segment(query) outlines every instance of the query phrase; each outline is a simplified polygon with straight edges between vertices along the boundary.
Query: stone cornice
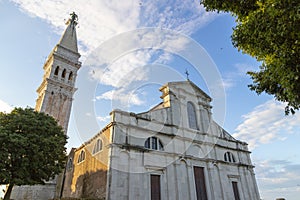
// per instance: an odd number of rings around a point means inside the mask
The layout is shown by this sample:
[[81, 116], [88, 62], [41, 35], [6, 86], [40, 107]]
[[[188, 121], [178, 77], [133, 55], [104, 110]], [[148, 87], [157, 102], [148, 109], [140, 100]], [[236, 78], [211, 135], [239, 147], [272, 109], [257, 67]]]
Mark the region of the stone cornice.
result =
[[208, 163], [211, 163], [215, 165], [219, 164], [233, 166], [240, 167], [244, 167], [252, 169], [256, 167], [253, 165], [239, 162], [231, 163], [233, 162], [228, 162], [221, 160], [210, 158], [205, 157], [201, 158], [190, 155], [185, 155], [177, 153], [164, 151], [159, 150], [155, 150], [146, 148], [143, 146], [127, 144], [114, 143], [109, 145], [110, 148], [114, 146], [119, 147], [119, 148], [129, 150], [127, 151], [133, 150], [139, 152], [155, 154], [160, 155], [164, 155], [174, 157], [179, 157], [175, 159], [187, 159], [200, 161]]
[[71, 59], [67, 57], [62, 55], [63, 54], [60, 54], [56, 52], [54, 52], [53, 55], [54, 58], [58, 60], [60, 60], [64, 62], [77, 68], [78, 69], [80, 68], [82, 63], [80, 61], [76, 61], [70, 60]]

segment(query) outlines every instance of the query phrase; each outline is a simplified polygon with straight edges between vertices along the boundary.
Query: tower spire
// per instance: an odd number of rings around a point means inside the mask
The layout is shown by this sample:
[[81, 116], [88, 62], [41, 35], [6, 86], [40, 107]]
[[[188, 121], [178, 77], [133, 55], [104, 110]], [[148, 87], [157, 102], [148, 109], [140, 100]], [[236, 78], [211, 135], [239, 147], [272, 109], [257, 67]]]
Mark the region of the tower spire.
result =
[[76, 13], [74, 12], [73, 12], [69, 15], [71, 16], [67, 21], [66, 23], [67, 27], [62, 36], [58, 44], [64, 47], [77, 53], [78, 53], [77, 41], [76, 30], [76, 26], [78, 23], [78, 17]]

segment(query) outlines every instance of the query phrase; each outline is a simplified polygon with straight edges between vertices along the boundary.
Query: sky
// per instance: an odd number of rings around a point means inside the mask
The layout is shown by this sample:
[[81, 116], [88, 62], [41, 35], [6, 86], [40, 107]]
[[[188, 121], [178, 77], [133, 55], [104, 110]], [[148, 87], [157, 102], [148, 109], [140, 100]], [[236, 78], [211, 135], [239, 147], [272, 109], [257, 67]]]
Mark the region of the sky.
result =
[[[77, 91], [75, 95], [68, 132], [69, 139], [68, 148], [79, 146], [103, 128], [109, 120], [109, 112], [115, 108], [137, 113], [146, 111], [161, 101], [159, 87], [167, 82], [186, 80], [186, 70], [189, 74], [188, 78], [213, 98], [213, 116], [216, 121], [237, 139], [247, 142], [252, 153], [251, 157], [254, 165], [261, 198], [268, 200], [284, 197], [289, 200], [297, 200], [300, 195], [300, 148], [298, 144], [300, 140], [300, 113], [290, 116], [284, 116], [284, 103], [276, 102], [273, 97], [265, 94], [257, 95], [246, 86], [252, 83], [246, 72], [258, 70], [259, 63], [253, 58], [240, 52], [232, 46], [230, 36], [235, 25], [235, 19], [227, 13], [207, 13], [198, 1], [188, 0], [184, 1], [176, 0], [165, 1], [153, 0], [106, 1], [76, 0], [71, 1], [61, 0], [57, 1], [43, 0], [0, 0], [0, 111], [8, 112], [14, 107], [34, 107], [37, 96], [36, 90], [42, 81], [43, 73], [43, 65], [47, 57], [60, 38], [70, 13], [75, 11], [78, 16], [77, 35], [82, 66], [78, 73], [76, 83]], [[90, 128], [85, 125], [91, 121], [95, 122]]]

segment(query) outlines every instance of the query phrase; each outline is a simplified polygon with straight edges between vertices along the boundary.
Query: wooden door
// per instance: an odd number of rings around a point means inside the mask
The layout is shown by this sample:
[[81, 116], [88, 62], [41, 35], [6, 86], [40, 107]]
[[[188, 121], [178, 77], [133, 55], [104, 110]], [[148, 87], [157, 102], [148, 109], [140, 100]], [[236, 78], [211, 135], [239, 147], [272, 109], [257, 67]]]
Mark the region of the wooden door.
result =
[[155, 175], [151, 174], [151, 200], [161, 200], [161, 192], [160, 179], [160, 175]]
[[235, 199], [236, 200], [240, 200], [240, 196], [239, 195], [237, 182], [232, 181], [234, 182], [232, 182], [233, 191]]
[[196, 190], [197, 200], [207, 200], [207, 195], [205, 182], [204, 169], [205, 168], [201, 167], [194, 166], [194, 172], [195, 182]]

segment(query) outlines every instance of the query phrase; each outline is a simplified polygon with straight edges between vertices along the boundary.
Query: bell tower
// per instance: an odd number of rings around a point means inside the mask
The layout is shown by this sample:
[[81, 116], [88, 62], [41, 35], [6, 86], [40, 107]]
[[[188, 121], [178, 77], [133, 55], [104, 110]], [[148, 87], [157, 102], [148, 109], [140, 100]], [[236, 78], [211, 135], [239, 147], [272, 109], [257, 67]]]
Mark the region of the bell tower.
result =
[[77, 43], [76, 28], [78, 18], [76, 14], [73, 12], [70, 19], [67, 22], [67, 27], [60, 40], [54, 48], [48, 57], [43, 67], [44, 71], [43, 81], [37, 90], [38, 96], [36, 101], [36, 105], [35, 110], [40, 112], [44, 112], [50, 115], [56, 119], [60, 125], [64, 128], [65, 134], [67, 134], [68, 125], [69, 121], [73, 98], [73, 96], [76, 90], [75, 83], [77, 72], [81, 66], [81, 62], [79, 61], [80, 55], [78, 51]]
[[[70, 14], [70, 18], [66, 24], [67, 26], [62, 36], [57, 44], [49, 55], [43, 67], [44, 71], [43, 81], [37, 90], [38, 96], [36, 103], [35, 110], [37, 111], [46, 113], [54, 117], [63, 128], [66, 135], [69, 121], [73, 98], [73, 96], [76, 90], [75, 83], [77, 72], [81, 66], [81, 62], [79, 60], [80, 56], [77, 45], [76, 27], [78, 19], [77, 15], [74, 12]], [[55, 178], [45, 183], [45, 185], [35, 185], [31, 186], [27, 185], [19, 186], [14, 186], [11, 196], [12, 199], [21, 200], [27, 199], [36, 200], [47, 200], [59, 197], [61, 184], [60, 178]]]

